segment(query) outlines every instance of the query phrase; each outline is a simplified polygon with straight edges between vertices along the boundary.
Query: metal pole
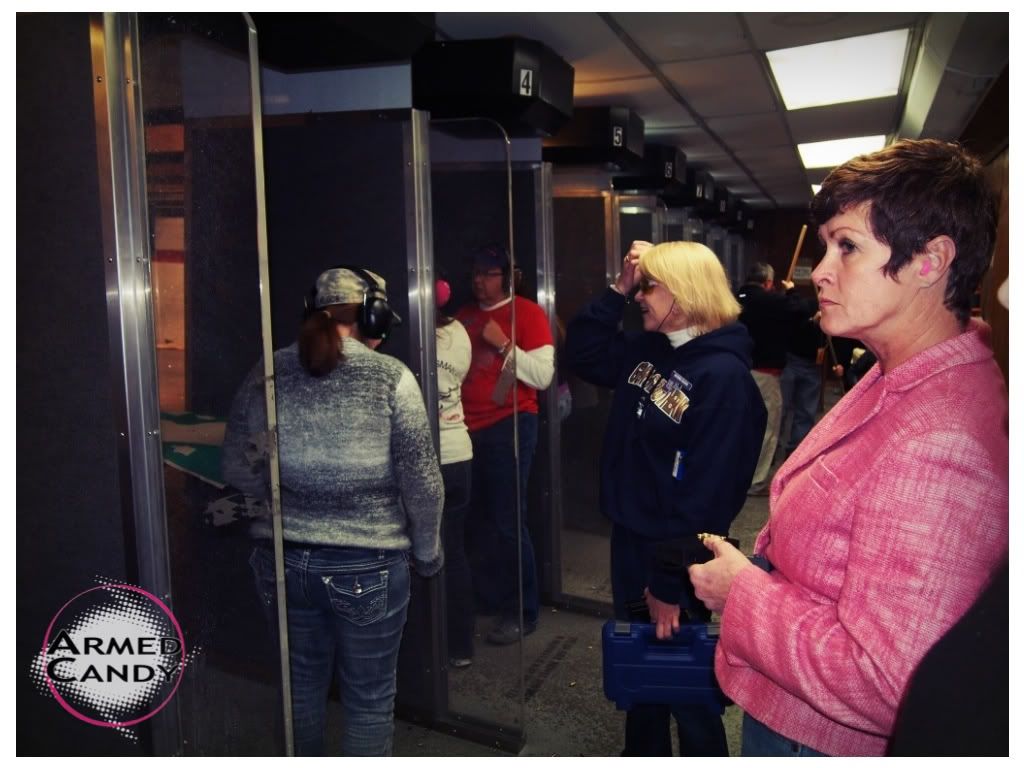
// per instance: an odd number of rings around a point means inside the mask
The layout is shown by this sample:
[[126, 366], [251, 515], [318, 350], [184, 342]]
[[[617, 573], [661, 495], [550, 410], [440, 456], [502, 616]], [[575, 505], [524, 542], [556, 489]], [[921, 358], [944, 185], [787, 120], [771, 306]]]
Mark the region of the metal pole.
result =
[[262, 105], [257, 30], [251, 16], [243, 12], [248, 31], [249, 60], [257, 220], [257, 249], [259, 270], [265, 394], [268, 441], [267, 445], [270, 480], [273, 545], [274, 549], [281, 679], [281, 692], [286, 755], [294, 756], [288, 630], [283, 541], [283, 524], [280, 495], [280, 478], [278, 456], [275, 385], [273, 363], [272, 332], [269, 289], [269, 269], [262, 124]]

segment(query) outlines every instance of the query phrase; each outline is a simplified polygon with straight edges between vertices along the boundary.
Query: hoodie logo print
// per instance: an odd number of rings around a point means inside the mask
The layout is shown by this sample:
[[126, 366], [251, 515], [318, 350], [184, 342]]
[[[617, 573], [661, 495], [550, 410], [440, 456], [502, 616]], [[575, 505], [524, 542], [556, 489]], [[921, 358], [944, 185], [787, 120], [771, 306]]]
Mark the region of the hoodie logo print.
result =
[[666, 379], [654, 369], [654, 365], [648, 362], [640, 362], [628, 378], [627, 383], [640, 388], [650, 395], [650, 402], [675, 423], [679, 425], [683, 414], [690, 404], [690, 400], [675, 380], [675, 376], [671, 379]]

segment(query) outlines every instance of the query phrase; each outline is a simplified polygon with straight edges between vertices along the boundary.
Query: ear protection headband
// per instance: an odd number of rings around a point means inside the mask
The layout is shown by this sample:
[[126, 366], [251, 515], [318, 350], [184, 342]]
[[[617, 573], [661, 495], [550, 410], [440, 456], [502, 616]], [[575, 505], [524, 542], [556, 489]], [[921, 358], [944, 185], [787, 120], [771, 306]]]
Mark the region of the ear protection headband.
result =
[[[401, 321], [391, 308], [386, 294], [370, 273], [359, 267], [342, 263], [327, 269], [347, 269], [359, 277], [365, 284], [362, 300], [357, 318], [357, 325], [363, 337], [371, 339], [386, 339], [394, 325]], [[316, 310], [315, 302], [317, 290], [315, 282], [305, 301], [306, 317]]]

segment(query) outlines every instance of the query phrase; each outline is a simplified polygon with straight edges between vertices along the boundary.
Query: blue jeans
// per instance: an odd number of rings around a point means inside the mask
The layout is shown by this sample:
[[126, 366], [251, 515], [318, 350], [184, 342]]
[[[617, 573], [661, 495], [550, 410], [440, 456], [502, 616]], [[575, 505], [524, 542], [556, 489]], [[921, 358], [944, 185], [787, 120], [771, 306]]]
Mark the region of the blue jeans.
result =
[[[327, 697], [333, 675], [337, 674], [344, 715], [342, 755], [383, 756], [391, 755], [397, 659], [409, 601], [410, 583], [408, 560], [404, 551], [286, 545], [285, 570], [295, 755], [323, 755]], [[256, 546], [250, 561], [264, 606], [276, 610], [273, 551], [267, 546]]]
[[[513, 419], [509, 417], [491, 426], [469, 433], [473, 444], [472, 503], [467, 523], [467, 547], [470, 552], [476, 595], [481, 611], [498, 613], [506, 618], [519, 619], [518, 591], [520, 571], [523, 594], [522, 619], [526, 625], [534, 624], [538, 619], [539, 601], [535, 555], [526, 522], [528, 479], [537, 439], [538, 415], [529, 413], [518, 413], [519, 465], [516, 473], [513, 434]], [[515, 503], [517, 481], [520, 489], [521, 509], [517, 511]], [[516, 555], [521, 539], [521, 557], [518, 562]]]
[[445, 494], [442, 529], [445, 563], [445, 583], [448, 653], [450, 658], [469, 658], [473, 656], [473, 637], [474, 623], [472, 578], [465, 546], [465, 533], [466, 517], [469, 507], [471, 483], [471, 460], [441, 465]]
[[826, 755], [802, 744], [791, 740], [771, 729], [745, 712], [742, 727], [742, 743], [741, 754], [745, 757], [822, 757]]
[[785, 457], [789, 456], [814, 426], [821, 390], [821, 374], [819, 366], [804, 358], [791, 354], [787, 354], [786, 365], [782, 372], [780, 379], [783, 407], [783, 425], [780, 441], [781, 447], [786, 433], [786, 422], [790, 423], [789, 436], [785, 446]]
[[[627, 711], [623, 756], [672, 756], [671, 729], [671, 718], [676, 720], [681, 756], [728, 756], [728, 747], [723, 722], [719, 712], [697, 705], [640, 704]], [[624, 621], [632, 620], [626, 603], [643, 599], [643, 589], [648, 586], [653, 541], [640, 536], [617, 524], [613, 528], [611, 540], [611, 577], [615, 618]]]

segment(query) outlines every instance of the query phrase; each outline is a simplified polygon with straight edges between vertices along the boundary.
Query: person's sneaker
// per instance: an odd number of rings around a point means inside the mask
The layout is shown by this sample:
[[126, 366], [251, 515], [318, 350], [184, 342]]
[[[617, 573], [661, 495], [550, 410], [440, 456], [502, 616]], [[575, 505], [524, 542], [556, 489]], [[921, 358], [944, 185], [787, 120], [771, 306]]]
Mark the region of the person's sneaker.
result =
[[[487, 642], [496, 645], [505, 645], [512, 644], [520, 640], [520, 628], [517, 620], [510, 618], [504, 618], [495, 627], [486, 637]], [[523, 635], [527, 636], [531, 634], [536, 630], [537, 622], [535, 621], [531, 623], [524, 623], [523, 630]]]
[[466, 668], [472, 664], [472, 658], [466, 657], [453, 657], [449, 659], [449, 665], [454, 668]]

